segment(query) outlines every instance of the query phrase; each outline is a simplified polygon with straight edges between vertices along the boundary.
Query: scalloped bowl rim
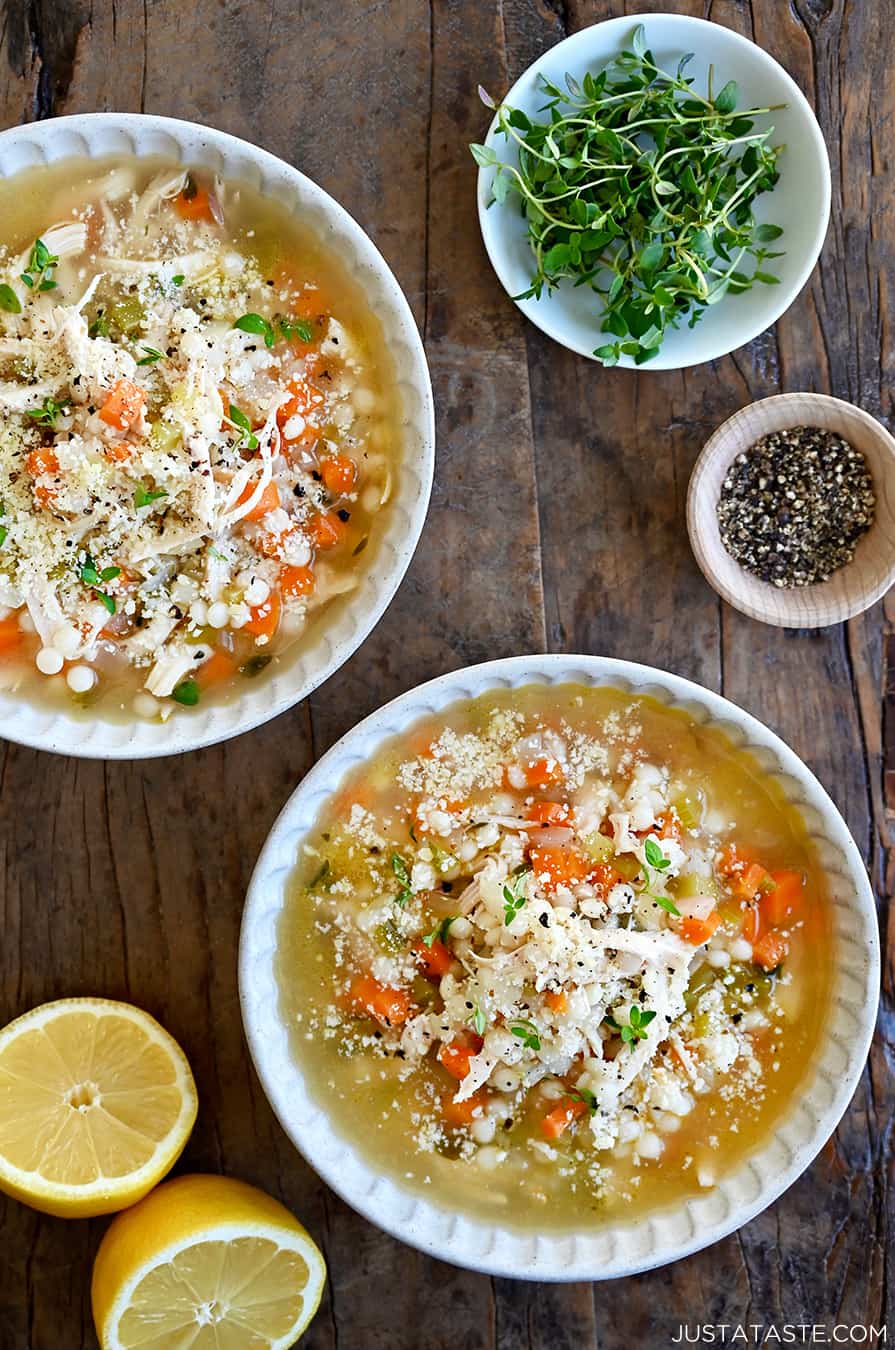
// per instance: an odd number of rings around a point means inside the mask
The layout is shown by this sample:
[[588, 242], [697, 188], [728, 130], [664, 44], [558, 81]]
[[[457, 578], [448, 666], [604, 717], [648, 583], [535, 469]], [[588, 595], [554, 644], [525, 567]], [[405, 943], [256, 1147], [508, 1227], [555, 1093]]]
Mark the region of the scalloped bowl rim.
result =
[[33, 748], [87, 758], [140, 759], [176, 754], [205, 747], [253, 729], [295, 706], [338, 670], [358, 648], [380, 620], [407, 571], [426, 519], [434, 471], [435, 424], [431, 382], [422, 342], [406, 298], [388, 264], [364, 230], [340, 204], [298, 169], [252, 143], [199, 123], [149, 114], [87, 113], [30, 123], [0, 132], [0, 178], [7, 179], [28, 168], [75, 157], [98, 159], [114, 154], [165, 155], [245, 181], [286, 208], [305, 213], [305, 222], [324, 242], [342, 249], [341, 261], [374, 304], [395, 364], [395, 379], [402, 392], [400, 486], [356, 592], [339, 601], [332, 622], [323, 622], [311, 641], [266, 680], [255, 682], [231, 702], [172, 716], [167, 722], [89, 720], [0, 691], [0, 736]]
[[[860, 854], [837, 808], [813, 774], [778, 736], [729, 700], [683, 678], [651, 667], [603, 657], [550, 654], [502, 659], [448, 673], [403, 694], [359, 723], [323, 756], [294, 790], [271, 830], [251, 877], [241, 928], [239, 959], [240, 1003], [249, 1048], [264, 1091], [288, 1137], [329, 1186], [368, 1220], [420, 1251], [463, 1267], [497, 1276], [556, 1281], [598, 1280], [634, 1274], [677, 1260], [727, 1236], [766, 1208], [803, 1173], [837, 1126], [861, 1076], [875, 1025], [880, 975], [879, 939], [874, 898]], [[309, 834], [321, 806], [349, 770], [366, 761], [387, 738], [408, 728], [421, 716], [494, 689], [570, 682], [616, 687], [650, 695], [723, 728], [741, 746], [748, 747], [799, 807], [818, 846], [834, 899], [833, 976], [830, 1005], [836, 1007], [836, 1024], [829, 1017], [810, 1069], [794, 1100], [766, 1140], [712, 1190], [622, 1224], [617, 1222], [587, 1232], [535, 1234], [465, 1216], [414, 1193], [373, 1169], [360, 1152], [331, 1126], [325, 1107], [309, 1093], [301, 1068], [291, 1053], [275, 969], [277, 925], [300, 841]]]
[[[689, 34], [717, 30], [740, 51], [745, 62], [751, 62], [775, 78], [785, 91], [793, 116], [798, 118], [813, 149], [820, 176], [817, 223], [801, 262], [784, 283], [764, 288], [769, 292], [766, 312], [751, 322], [734, 318], [720, 330], [715, 343], [701, 338], [707, 327], [701, 323], [687, 333], [672, 334], [668, 341], [685, 339], [681, 351], [669, 356], [664, 346], [653, 359], [638, 368], [631, 356], [621, 355], [617, 367], [645, 371], [677, 370], [712, 361], [735, 351], [772, 327], [792, 305], [807, 283], [819, 257], [829, 225], [832, 197], [829, 155], [815, 112], [794, 79], [770, 53], [742, 34], [713, 21], [684, 14], [653, 12], [617, 16], [581, 28], [545, 51], [516, 80], [501, 101], [510, 105], [521, 102], [541, 72], [561, 82], [564, 56], [594, 43], [600, 50], [595, 58], [602, 62], [610, 58], [603, 51], [606, 39], [630, 34], [638, 24], [653, 24], [680, 31], [685, 50]], [[595, 323], [593, 342], [577, 341], [572, 335], [573, 320], [567, 318], [558, 299], [515, 299], [518, 285], [509, 253], [499, 227], [493, 225], [489, 204], [492, 169], [482, 165], [477, 172], [478, 219], [486, 252], [501, 285], [526, 318], [557, 343], [594, 362], [593, 349], [601, 339]], [[495, 147], [496, 113], [482, 142]]]

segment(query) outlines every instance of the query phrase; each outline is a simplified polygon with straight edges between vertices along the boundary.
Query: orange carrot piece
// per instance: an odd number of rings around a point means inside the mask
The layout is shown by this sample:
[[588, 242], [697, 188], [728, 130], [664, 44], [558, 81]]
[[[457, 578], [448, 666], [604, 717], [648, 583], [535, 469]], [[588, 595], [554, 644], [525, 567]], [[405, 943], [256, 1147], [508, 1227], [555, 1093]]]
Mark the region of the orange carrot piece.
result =
[[229, 652], [221, 648], [216, 648], [206, 661], [200, 665], [196, 674], [197, 681], [202, 689], [225, 681], [233, 676], [237, 668], [234, 656]]
[[773, 882], [769, 873], [761, 864], [753, 862], [747, 864], [744, 869], [736, 878], [734, 885], [735, 894], [741, 898], [751, 901], [762, 892], [773, 888]]
[[679, 842], [681, 838], [681, 825], [672, 811], [666, 811], [659, 814], [656, 818], [656, 827], [652, 832], [659, 840], [672, 839]]
[[534, 872], [540, 878], [544, 878], [543, 883], [547, 889], [553, 889], [561, 885], [570, 886], [585, 879], [591, 870], [588, 860], [570, 848], [561, 846], [532, 846], [529, 852], [529, 858]]
[[788, 954], [788, 943], [786, 939], [780, 932], [771, 931], [764, 934], [753, 946], [753, 961], [767, 971], [771, 971], [778, 967]]
[[50, 448], [43, 447], [31, 451], [26, 458], [26, 466], [28, 473], [35, 477], [45, 474], [55, 474], [59, 472], [59, 461], [54, 451]]
[[739, 845], [730, 843], [722, 851], [717, 866], [717, 870], [722, 876], [731, 877], [743, 871], [746, 865], [754, 860], [749, 852], [743, 849]]
[[361, 976], [353, 982], [350, 992], [350, 1001], [357, 1011], [364, 1013], [387, 1026], [398, 1026], [407, 1021], [411, 1010], [410, 995], [404, 990], [383, 985], [371, 976]]
[[545, 1003], [555, 1014], [564, 1014], [568, 1009], [568, 999], [567, 994], [563, 991], [556, 992], [548, 990], [545, 994]]
[[279, 575], [279, 586], [282, 595], [294, 598], [301, 597], [312, 593], [315, 585], [315, 578], [313, 570], [307, 566], [294, 566], [288, 565], [281, 568]]
[[419, 938], [413, 945], [414, 956], [425, 978], [437, 981], [452, 968], [453, 956], [445, 944], [436, 939], [429, 945]]
[[209, 193], [207, 189], [197, 184], [190, 174], [186, 187], [174, 200], [175, 209], [183, 219], [213, 221], [214, 217], [211, 209]]
[[468, 1074], [470, 1070], [470, 1060], [477, 1053], [476, 1046], [465, 1044], [461, 1041], [454, 1041], [450, 1043], [442, 1043], [439, 1049], [437, 1058], [447, 1072], [457, 1079], [462, 1081]]
[[[257, 521], [279, 507], [280, 503], [279, 490], [275, 482], [270, 481], [264, 489], [257, 503], [243, 518], [249, 521]], [[244, 504], [253, 495], [256, 485], [252, 483], [248, 483], [237, 500], [236, 505]]]
[[314, 544], [318, 550], [327, 550], [335, 547], [341, 542], [346, 532], [346, 526], [335, 513], [323, 513], [315, 516], [311, 522], [311, 532]]
[[139, 419], [146, 400], [145, 391], [138, 385], [127, 378], [120, 378], [113, 385], [103, 405], [99, 411], [99, 416], [107, 425], [126, 431]]
[[461, 1102], [454, 1101], [452, 1096], [446, 1096], [442, 1103], [442, 1112], [445, 1122], [449, 1127], [456, 1128], [468, 1127], [474, 1120], [483, 1117], [488, 1100], [488, 1095], [484, 1090], [480, 1090]]
[[761, 896], [760, 905], [762, 916], [771, 927], [783, 927], [790, 921], [798, 917], [804, 897], [804, 878], [801, 872], [779, 870], [770, 874], [774, 884], [773, 889], [769, 889]]
[[551, 801], [540, 801], [532, 804], [526, 812], [526, 819], [538, 825], [544, 826], [561, 825], [568, 821], [570, 814], [568, 806], [562, 803]]
[[270, 640], [277, 631], [280, 617], [281, 605], [279, 593], [272, 589], [267, 599], [261, 604], [250, 610], [250, 617], [244, 626], [244, 631], [251, 633], [257, 638], [261, 636]]
[[356, 467], [354, 463], [349, 457], [337, 454], [329, 457], [321, 463], [320, 470], [326, 490], [334, 496], [342, 496], [351, 492], [356, 479]]
[[113, 462], [121, 463], [125, 462], [131, 458], [133, 451], [133, 447], [126, 442], [119, 442], [112, 445], [107, 446], [105, 451], [106, 458]]
[[532, 787], [545, 786], [563, 781], [564, 776], [562, 766], [555, 760], [542, 758], [523, 766], [523, 770], [527, 784]]
[[34, 496], [39, 505], [44, 508], [49, 508], [52, 503], [56, 498], [57, 494], [55, 490], [40, 483], [34, 489]]
[[541, 1132], [547, 1140], [554, 1140], [560, 1137], [571, 1124], [588, 1110], [586, 1103], [580, 1100], [568, 1097], [563, 1099], [540, 1122]]
[[707, 943], [721, 922], [721, 918], [717, 911], [713, 910], [706, 918], [686, 917], [681, 922], [680, 932], [683, 940], [695, 946]]

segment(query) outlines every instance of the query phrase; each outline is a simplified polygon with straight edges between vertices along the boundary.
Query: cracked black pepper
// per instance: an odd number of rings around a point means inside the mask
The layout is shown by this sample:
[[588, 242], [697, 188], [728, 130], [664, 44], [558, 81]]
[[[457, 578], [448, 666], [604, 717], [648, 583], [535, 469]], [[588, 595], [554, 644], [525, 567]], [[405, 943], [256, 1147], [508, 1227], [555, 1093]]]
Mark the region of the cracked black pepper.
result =
[[718, 529], [725, 548], [738, 563], [759, 578], [783, 589], [823, 582], [853, 558], [857, 543], [873, 522], [876, 502], [872, 479], [863, 454], [838, 435], [823, 429], [802, 426], [768, 434], [736, 457], [725, 476], [717, 506]]

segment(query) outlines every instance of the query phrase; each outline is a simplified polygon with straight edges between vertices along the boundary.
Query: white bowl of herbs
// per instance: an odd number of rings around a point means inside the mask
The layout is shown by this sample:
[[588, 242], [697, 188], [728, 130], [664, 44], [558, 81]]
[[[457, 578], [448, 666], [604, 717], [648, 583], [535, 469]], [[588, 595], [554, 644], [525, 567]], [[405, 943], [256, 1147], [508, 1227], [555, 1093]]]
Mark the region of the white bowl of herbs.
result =
[[479, 217], [485, 246], [499, 279], [524, 314], [557, 342], [604, 364], [670, 370], [713, 360], [741, 346], [775, 323], [802, 290], [818, 258], [828, 224], [831, 194], [829, 160], [820, 128], [802, 92], [778, 63], [754, 43], [717, 24], [680, 15], [650, 14], [609, 20], [580, 31], [549, 50], [525, 72], [498, 106], [487, 90], [479, 93], [495, 114], [483, 144], [470, 146], [477, 164]]

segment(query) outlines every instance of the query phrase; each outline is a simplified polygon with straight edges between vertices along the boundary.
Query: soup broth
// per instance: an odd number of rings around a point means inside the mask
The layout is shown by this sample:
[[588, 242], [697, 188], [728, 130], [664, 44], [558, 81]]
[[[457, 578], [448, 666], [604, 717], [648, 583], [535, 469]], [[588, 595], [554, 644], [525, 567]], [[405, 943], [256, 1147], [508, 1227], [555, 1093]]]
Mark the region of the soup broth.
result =
[[711, 1188], [765, 1138], [789, 1104], [814, 1052], [830, 982], [830, 910], [825, 880], [802, 822], [774, 782], [720, 731], [651, 700], [613, 689], [530, 686], [457, 704], [389, 743], [332, 797], [298, 858], [279, 935], [277, 978], [296, 1058], [333, 1125], [376, 1169], [441, 1206], [524, 1228], [577, 1229], [629, 1213], [643, 1213]]
[[0, 185], [0, 407], [0, 680], [5, 689], [94, 717], [163, 719], [202, 703], [238, 696], [247, 679], [264, 678], [328, 622], [374, 560], [390, 498], [400, 487], [400, 409], [393, 369], [377, 318], [340, 259], [284, 208], [244, 185], [158, 159], [67, 162], [28, 171]]

